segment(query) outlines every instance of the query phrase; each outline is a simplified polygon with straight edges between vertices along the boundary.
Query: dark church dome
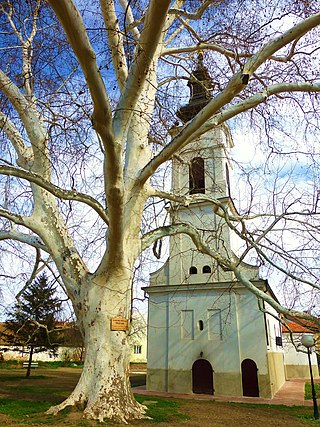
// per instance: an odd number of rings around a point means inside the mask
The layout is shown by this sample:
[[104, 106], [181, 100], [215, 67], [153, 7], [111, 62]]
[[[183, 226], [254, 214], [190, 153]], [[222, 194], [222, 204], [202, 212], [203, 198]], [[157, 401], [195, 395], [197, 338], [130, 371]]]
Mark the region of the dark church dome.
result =
[[211, 91], [213, 87], [212, 80], [207, 69], [203, 63], [203, 54], [201, 51], [198, 55], [198, 60], [196, 69], [192, 72], [188, 81], [188, 85], [190, 89], [190, 96], [189, 103], [178, 110], [176, 114], [181, 121], [185, 123], [192, 119], [195, 115], [199, 113], [204, 106], [207, 105], [212, 98]]

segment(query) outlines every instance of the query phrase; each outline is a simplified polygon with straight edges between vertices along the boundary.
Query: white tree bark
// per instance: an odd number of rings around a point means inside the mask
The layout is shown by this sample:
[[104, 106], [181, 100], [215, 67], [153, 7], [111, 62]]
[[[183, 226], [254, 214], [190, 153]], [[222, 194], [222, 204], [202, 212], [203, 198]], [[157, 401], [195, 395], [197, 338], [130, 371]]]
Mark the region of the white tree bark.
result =
[[84, 406], [84, 417], [97, 419], [102, 422], [106, 419], [125, 423], [129, 420], [144, 418], [145, 408], [136, 402], [132, 394], [129, 378], [129, 349], [126, 332], [110, 330], [111, 319], [118, 317], [128, 317], [128, 310], [130, 303], [131, 284], [128, 276], [128, 269], [118, 269], [117, 273], [110, 277], [95, 277], [82, 284], [81, 291], [81, 296], [77, 297], [78, 303], [78, 317], [85, 332], [85, 362], [81, 377], [73, 393], [60, 405], [51, 408], [48, 412], [54, 414], [68, 406]]

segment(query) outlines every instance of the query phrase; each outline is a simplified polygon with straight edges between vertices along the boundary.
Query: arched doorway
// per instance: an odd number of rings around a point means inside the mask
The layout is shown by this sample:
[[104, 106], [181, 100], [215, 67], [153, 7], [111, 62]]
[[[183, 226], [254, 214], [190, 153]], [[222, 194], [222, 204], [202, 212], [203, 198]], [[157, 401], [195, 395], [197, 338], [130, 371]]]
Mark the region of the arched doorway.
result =
[[241, 364], [242, 378], [242, 382], [243, 396], [259, 397], [259, 391], [258, 376], [257, 371], [258, 371], [256, 363], [250, 359], [244, 359]]
[[214, 394], [213, 381], [213, 370], [211, 364], [207, 360], [203, 359], [198, 359], [200, 360], [195, 361], [192, 367], [192, 383], [193, 393], [202, 394]]

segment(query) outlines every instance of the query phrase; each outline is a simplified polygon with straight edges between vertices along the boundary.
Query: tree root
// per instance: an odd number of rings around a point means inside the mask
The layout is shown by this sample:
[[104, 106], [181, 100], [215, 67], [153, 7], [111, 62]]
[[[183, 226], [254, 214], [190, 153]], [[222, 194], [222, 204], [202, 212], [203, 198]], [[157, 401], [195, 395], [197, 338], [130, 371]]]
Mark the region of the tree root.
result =
[[100, 400], [89, 403], [86, 398], [79, 396], [74, 396], [71, 394], [68, 398], [61, 403], [51, 407], [46, 412], [46, 414], [56, 415], [67, 407], [71, 407], [83, 411], [83, 417], [87, 419], [96, 420], [100, 422], [108, 421], [112, 421], [116, 423], [128, 424], [130, 421], [142, 419], [151, 419], [146, 414], [147, 406], [142, 405], [135, 401], [130, 405], [128, 404], [121, 407], [118, 405], [113, 405], [109, 402], [106, 402], [102, 397]]
[[68, 398], [61, 403], [57, 405], [50, 407], [46, 412], [46, 414], [55, 415], [56, 415], [63, 410], [68, 407], [74, 407], [79, 409], [81, 406], [82, 408], [85, 403], [85, 399], [81, 399], [80, 397], [76, 398], [71, 395]]
[[120, 408], [102, 408], [97, 405], [94, 407], [88, 407], [85, 409], [83, 414], [86, 419], [93, 419], [99, 421], [99, 422], [110, 421], [117, 423], [127, 424], [132, 421], [136, 420], [145, 419], [149, 419], [151, 418], [145, 415], [145, 411], [142, 407], [140, 410], [129, 410], [128, 406], [123, 412]]

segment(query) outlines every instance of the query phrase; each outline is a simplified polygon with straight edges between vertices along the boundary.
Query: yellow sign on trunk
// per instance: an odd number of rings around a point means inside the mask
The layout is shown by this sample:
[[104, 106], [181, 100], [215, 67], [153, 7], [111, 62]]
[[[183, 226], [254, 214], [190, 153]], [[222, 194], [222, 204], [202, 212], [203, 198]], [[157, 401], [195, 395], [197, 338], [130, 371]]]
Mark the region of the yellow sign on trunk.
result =
[[111, 319], [111, 330], [114, 331], [127, 331], [128, 329], [128, 319], [118, 317], [120, 318], [115, 318]]

